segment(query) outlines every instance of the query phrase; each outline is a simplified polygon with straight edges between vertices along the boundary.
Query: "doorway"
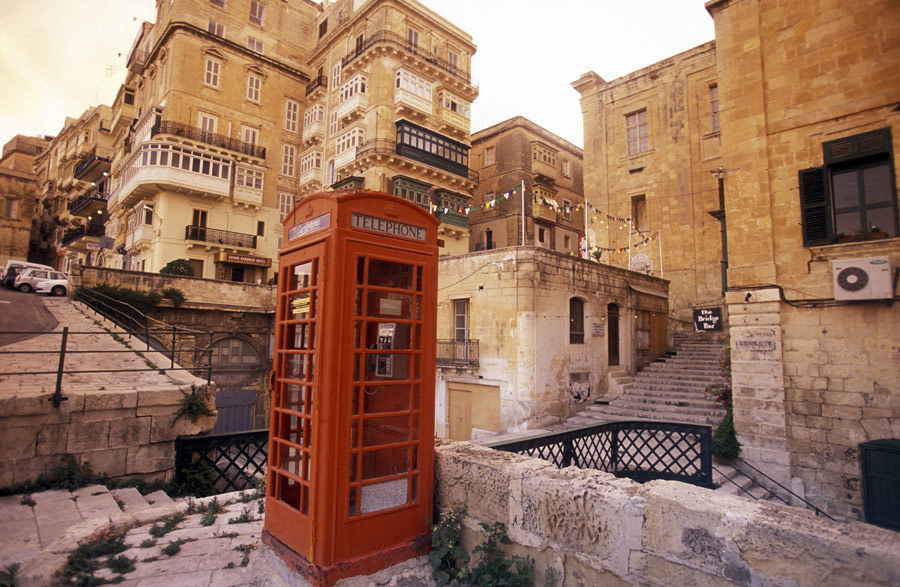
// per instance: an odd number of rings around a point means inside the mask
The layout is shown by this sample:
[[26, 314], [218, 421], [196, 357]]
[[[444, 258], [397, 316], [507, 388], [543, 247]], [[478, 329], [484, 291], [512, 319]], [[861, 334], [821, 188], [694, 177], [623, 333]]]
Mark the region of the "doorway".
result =
[[608, 332], [607, 336], [608, 344], [608, 366], [617, 366], [620, 364], [619, 341], [619, 308], [617, 304], [612, 303], [608, 305], [607, 313], [608, 317]]

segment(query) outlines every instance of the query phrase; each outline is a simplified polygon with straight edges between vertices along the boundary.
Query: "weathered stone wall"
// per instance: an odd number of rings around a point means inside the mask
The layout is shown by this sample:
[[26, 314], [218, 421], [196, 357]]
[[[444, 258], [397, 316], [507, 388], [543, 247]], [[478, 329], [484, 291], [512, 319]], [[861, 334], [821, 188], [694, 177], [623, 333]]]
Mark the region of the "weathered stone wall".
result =
[[[646, 312], [666, 312], [668, 281], [537, 247], [512, 247], [441, 259], [439, 270], [438, 313], [438, 339], [453, 339], [453, 300], [469, 300], [469, 338], [479, 340], [479, 366], [468, 370], [438, 369], [436, 427], [439, 433], [445, 429], [448, 416], [447, 382], [471, 383], [500, 386], [500, 432], [528, 429], [555, 422], [582, 408], [585, 402], [604, 395], [607, 385], [609, 339], [608, 304], [619, 305], [619, 369], [635, 372], [639, 355], [645, 357], [649, 351], [638, 353], [637, 316]], [[572, 297], [582, 300], [584, 311], [584, 343], [570, 343], [569, 302]]]
[[[59, 464], [62, 455], [73, 455], [79, 463], [89, 463], [93, 471], [113, 478], [134, 475], [167, 479], [173, 477], [175, 461], [175, 439], [179, 436], [212, 431], [216, 416], [200, 418], [195, 425], [186, 418], [177, 416], [184, 392], [190, 392], [190, 386], [173, 385], [142, 389], [99, 391], [66, 391], [67, 400], [58, 408], [53, 407], [49, 399], [51, 394], [27, 395], [0, 398], [0, 486], [4, 487], [32, 480]], [[215, 405], [215, 394], [213, 389], [208, 403]]]
[[655, 481], [643, 485], [602, 472], [573, 468], [559, 469], [543, 461], [463, 443], [442, 443], [436, 449], [436, 497], [441, 509], [463, 504], [468, 508], [464, 521], [463, 544], [469, 552], [484, 538], [479, 523], [503, 522], [513, 543], [506, 549], [512, 554], [534, 556], [537, 584], [546, 576], [550, 568], [562, 585], [896, 585], [900, 578], [900, 534], [858, 522], [841, 523], [819, 518], [811, 511], [765, 502], [754, 502], [677, 482]]

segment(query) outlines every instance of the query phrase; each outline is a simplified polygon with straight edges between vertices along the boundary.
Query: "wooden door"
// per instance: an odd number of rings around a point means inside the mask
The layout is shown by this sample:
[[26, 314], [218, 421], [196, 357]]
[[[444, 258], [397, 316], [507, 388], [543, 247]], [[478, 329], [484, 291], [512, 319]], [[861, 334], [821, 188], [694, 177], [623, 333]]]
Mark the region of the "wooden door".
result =
[[651, 360], [656, 358], [665, 354], [667, 349], [666, 336], [667, 318], [666, 314], [660, 313], [652, 313], [650, 319], [650, 350]]
[[472, 432], [471, 399], [471, 392], [464, 390], [449, 389], [449, 416], [450, 438], [453, 440], [471, 440]]

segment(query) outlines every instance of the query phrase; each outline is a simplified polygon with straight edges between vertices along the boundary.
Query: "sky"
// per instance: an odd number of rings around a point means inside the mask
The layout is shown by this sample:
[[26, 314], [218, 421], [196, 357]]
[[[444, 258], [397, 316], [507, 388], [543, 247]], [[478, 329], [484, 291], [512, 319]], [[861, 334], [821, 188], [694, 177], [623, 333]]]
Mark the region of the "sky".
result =
[[[520, 114], [576, 145], [584, 146], [579, 95], [570, 84], [591, 69], [609, 81], [708, 41], [714, 38], [713, 21], [703, 7], [705, 0], [419, 0], [423, 4], [473, 36], [477, 49], [471, 73], [481, 93], [473, 104], [471, 131], [475, 132]], [[125, 75], [125, 60], [141, 21], [155, 19], [155, 0], [0, 0], [0, 131], [0, 145], [17, 135], [56, 135], [68, 116], [75, 118], [97, 103], [111, 104]]]

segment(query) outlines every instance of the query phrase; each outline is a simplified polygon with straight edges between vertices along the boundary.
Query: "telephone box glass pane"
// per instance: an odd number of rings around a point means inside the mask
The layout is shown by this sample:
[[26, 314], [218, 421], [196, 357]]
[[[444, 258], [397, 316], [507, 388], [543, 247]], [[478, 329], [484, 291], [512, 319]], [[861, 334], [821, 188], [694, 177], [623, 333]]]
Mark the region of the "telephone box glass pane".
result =
[[370, 291], [367, 303], [367, 317], [393, 318], [407, 320], [412, 319], [412, 296], [408, 294], [378, 291]]
[[370, 418], [363, 421], [363, 447], [365, 448], [383, 445], [395, 444], [403, 442], [408, 442], [410, 438], [409, 416], [392, 416], [394, 417], [374, 418]]
[[316, 261], [311, 261], [296, 265], [291, 272], [289, 284], [287, 290], [297, 290], [311, 287], [317, 284], [317, 276], [313, 271]]
[[368, 285], [373, 286], [384, 287], [407, 290], [412, 290], [413, 282], [414, 266], [407, 264], [390, 261], [375, 259], [369, 259], [368, 281]]
[[409, 473], [409, 450], [407, 446], [377, 450], [364, 452], [362, 454], [362, 480], [367, 480]]
[[370, 414], [400, 412], [406, 412], [410, 410], [410, 384], [396, 384], [394, 385], [370, 385], [365, 388], [364, 401], [364, 414]]
[[301, 489], [301, 484], [291, 478], [276, 474], [276, 497], [281, 501], [295, 509], [300, 510], [301, 501], [300, 497]]

